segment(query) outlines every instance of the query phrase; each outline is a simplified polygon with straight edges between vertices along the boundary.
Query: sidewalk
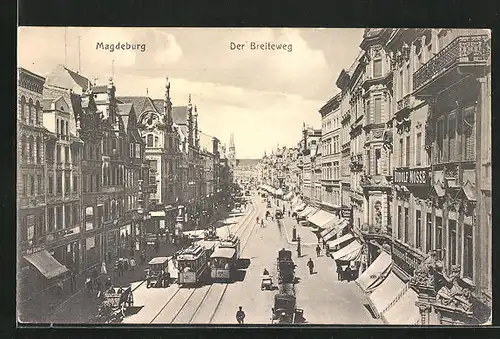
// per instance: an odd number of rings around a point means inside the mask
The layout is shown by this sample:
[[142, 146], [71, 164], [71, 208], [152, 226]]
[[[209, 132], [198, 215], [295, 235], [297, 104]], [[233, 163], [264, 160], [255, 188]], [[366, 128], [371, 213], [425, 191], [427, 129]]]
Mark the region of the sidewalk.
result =
[[[304, 249], [303, 254], [299, 259], [295, 254], [293, 258], [297, 266], [295, 275], [301, 279], [296, 286], [297, 292], [297, 307], [304, 309], [304, 316], [309, 324], [383, 324], [380, 319], [374, 319], [368, 310], [364, 305], [366, 302], [366, 298], [355, 282], [339, 281], [336, 272], [336, 265], [334, 260], [324, 255], [324, 250], [322, 250], [320, 257], [317, 257], [314, 249], [309, 247]], [[315, 264], [312, 276], [307, 266], [307, 262], [311, 258]]]
[[[19, 320], [29, 323], [82, 323], [89, 322], [96, 315], [98, 306], [102, 300], [97, 298], [96, 293], [90, 296], [87, 292], [85, 286], [86, 274], [77, 276], [77, 287], [75, 293], [71, 293], [69, 281], [64, 287], [64, 290], [60, 298], [53, 292], [41, 293], [30, 299], [19, 307]], [[180, 249], [180, 244], [165, 243], [162, 239], [159, 252], [157, 253], [152, 249], [148, 247], [147, 258], [145, 262], [141, 265], [140, 260], [140, 253], [136, 252], [136, 261], [137, 265], [134, 271], [125, 271], [123, 276], [119, 277], [112, 266], [107, 266], [108, 274], [112, 279], [112, 283], [118, 285], [124, 285], [132, 283], [133, 289], [138, 288], [144, 281], [147, 264], [151, 258], [161, 256], [170, 256]], [[216, 224], [228, 222], [226, 218], [231, 219], [230, 212], [226, 217], [217, 221]], [[100, 276], [101, 283], [104, 283], [106, 277]]]
[[296, 241], [292, 241], [293, 237], [293, 230], [294, 224], [296, 227], [297, 236], [301, 238], [301, 246], [315, 246], [319, 243], [316, 235], [311, 228], [303, 226], [297, 223], [296, 219], [288, 216], [288, 210], [290, 209], [289, 202], [284, 202], [280, 199], [280, 206], [275, 205], [273, 200], [272, 203], [273, 207], [282, 209], [284, 203], [285, 207], [285, 211], [283, 219], [280, 219], [284, 227], [283, 228], [286, 237], [289, 244], [296, 244]]
[[[97, 310], [101, 300], [97, 297], [95, 292], [90, 296], [85, 288], [85, 277], [80, 275], [77, 279], [77, 292], [72, 294], [67, 286], [61, 297], [57, 298], [53, 295], [48, 293], [39, 298], [31, 300], [22, 307], [22, 316], [19, 317], [26, 322], [34, 323], [85, 323], [90, 321], [97, 314]], [[144, 282], [148, 259], [141, 266], [140, 259], [136, 259], [137, 265], [134, 271], [125, 271], [123, 276], [118, 277], [113, 267], [108, 267], [108, 274], [112, 279], [112, 284], [123, 285], [131, 283], [134, 290]], [[170, 256], [179, 249], [179, 245], [162, 242], [158, 253], [151, 251], [148, 258], [159, 256]], [[101, 275], [99, 278], [103, 284], [106, 278]], [[137, 253], [136, 257], [140, 256]]]

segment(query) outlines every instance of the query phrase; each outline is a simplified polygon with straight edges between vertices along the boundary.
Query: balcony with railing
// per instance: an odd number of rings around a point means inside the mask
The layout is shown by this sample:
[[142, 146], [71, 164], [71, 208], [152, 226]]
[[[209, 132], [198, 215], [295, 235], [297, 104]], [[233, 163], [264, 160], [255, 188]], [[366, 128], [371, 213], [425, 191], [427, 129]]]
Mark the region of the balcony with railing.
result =
[[415, 95], [427, 96], [439, 93], [441, 89], [471, 74], [480, 75], [483, 71], [488, 62], [490, 55], [490, 38], [486, 35], [471, 35], [469, 36], [459, 36], [451, 42], [432, 58], [415, 72], [413, 78], [413, 87], [415, 90]]
[[409, 94], [397, 101], [396, 106], [396, 112], [398, 112], [409, 109], [410, 107], [411, 102], [410, 99], [411, 98]]

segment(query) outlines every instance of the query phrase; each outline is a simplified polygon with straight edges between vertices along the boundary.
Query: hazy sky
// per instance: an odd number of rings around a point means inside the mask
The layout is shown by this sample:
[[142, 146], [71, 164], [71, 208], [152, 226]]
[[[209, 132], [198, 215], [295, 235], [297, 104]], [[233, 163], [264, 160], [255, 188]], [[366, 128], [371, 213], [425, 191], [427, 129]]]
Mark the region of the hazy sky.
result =
[[[228, 144], [230, 132], [234, 133], [237, 158], [258, 158], [278, 145], [295, 145], [301, 137], [301, 130], [303, 122], [317, 127], [321, 127], [318, 109], [338, 91], [335, 82], [342, 68], [349, 68], [359, 51], [363, 29], [274, 29], [127, 28], [70, 28], [24, 27], [19, 29], [18, 65], [45, 77], [59, 62], [76, 71], [79, 67], [78, 48], [80, 44], [80, 73], [91, 79], [98, 78], [97, 83], [106, 83], [112, 72], [112, 60], [114, 60], [114, 79], [118, 96], [133, 95], [146, 95], [146, 90], [151, 98], [163, 98], [165, 77], [170, 77], [173, 105], [186, 105], [189, 92], [199, 111], [199, 127], [205, 133], [216, 136]], [[145, 51], [102, 50], [96, 48], [99, 42], [106, 44], [127, 43], [134, 44], [145, 44]], [[266, 42], [292, 44], [292, 51], [276, 50], [250, 50], [250, 42], [262, 43]], [[244, 50], [230, 50], [231, 42], [245, 44]]]

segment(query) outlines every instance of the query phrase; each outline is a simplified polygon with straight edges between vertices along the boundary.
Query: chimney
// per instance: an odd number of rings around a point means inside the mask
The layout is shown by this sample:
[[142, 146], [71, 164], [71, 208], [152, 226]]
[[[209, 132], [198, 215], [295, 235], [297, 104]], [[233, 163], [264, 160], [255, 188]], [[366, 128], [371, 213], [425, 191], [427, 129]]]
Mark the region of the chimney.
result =
[[187, 111], [188, 115], [187, 120], [188, 118], [188, 144], [189, 146], [193, 146], [193, 118], [192, 109], [191, 98], [191, 94], [189, 94], [188, 101]]

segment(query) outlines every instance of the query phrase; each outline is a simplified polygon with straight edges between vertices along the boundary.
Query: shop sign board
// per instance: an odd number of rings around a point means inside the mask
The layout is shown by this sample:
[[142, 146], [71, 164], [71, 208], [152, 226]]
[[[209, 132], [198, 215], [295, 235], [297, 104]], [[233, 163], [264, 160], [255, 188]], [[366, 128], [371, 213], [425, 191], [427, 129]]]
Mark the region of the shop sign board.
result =
[[429, 185], [430, 181], [430, 168], [426, 167], [427, 168], [411, 168], [406, 167], [402, 168], [398, 168], [394, 169], [393, 174], [393, 183], [398, 185], [411, 186], [424, 186]]
[[417, 255], [394, 240], [392, 248], [392, 258], [394, 263], [405, 273], [411, 278], [416, 268], [417, 269], [421, 262], [421, 258]]

